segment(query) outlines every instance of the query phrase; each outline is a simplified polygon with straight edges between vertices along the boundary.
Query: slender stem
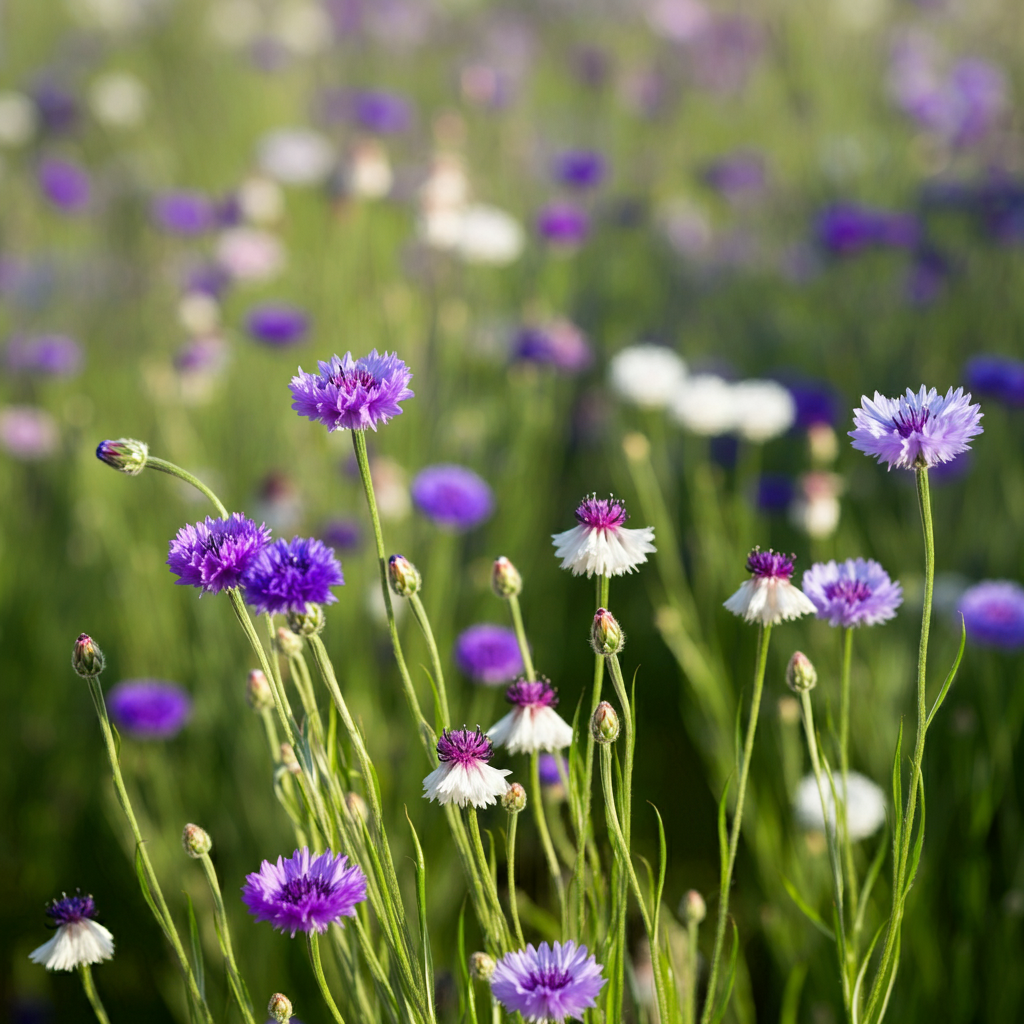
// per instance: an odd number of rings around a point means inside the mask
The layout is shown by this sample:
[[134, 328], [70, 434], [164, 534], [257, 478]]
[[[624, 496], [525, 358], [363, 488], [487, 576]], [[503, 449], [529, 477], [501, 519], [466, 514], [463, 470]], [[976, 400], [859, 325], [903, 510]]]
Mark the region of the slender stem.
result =
[[307, 935], [309, 955], [313, 971], [325, 1002], [337, 1024], [346, 1024], [333, 998], [328, 986], [323, 972], [319, 949], [318, 937], [316, 931], [309, 931]]
[[471, 806], [466, 810], [469, 823], [469, 832], [477, 859], [479, 875], [490, 903], [502, 953], [509, 951], [511, 947], [511, 935], [500, 904], [496, 886], [487, 857], [484, 851], [475, 807]]
[[512, 594], [507, 599], [521, 656], [528, 681], [533, 682], [536, 678], [533, 662], [526, 635], [519, 603], [517, 595]]
[[691, 916], [687, 922], [687, 950], [686, 954], [687, 986], [683, 998], [683, 1018], [684, 1024], [695, 1024], [696, 1020], [697, 993], [698, 989], [698, 944], [699, 922]]
[[548, 868], [556, 888], [563, 928], [567, 926], [567, 916], [566, 894], [560, 867], [547, 824], [539, 773], [539, 753], [535, 750], [531, 755], [531, 788], [530, 801]]
[[221, 518], [227, 519], [229, 515], [226, 508], [214, 492], [200, 480], [192, 474], [173, 463], [150, 455], [146, 462], [146, 467], [171, 475], [186, 482], [198, 490], [211, 501]]
[[451, 727], [451, 721], [443, 670], [435, 638], [423, 603], [417, 593], [412, 595], [409, 600], [414, 616], [427, 644], [436, 688], [442, 726], [445, 730]]
[[844, 859], [849, 907], [849, 921], [856, 922], [858, 914], [858, 883], [848, 822], [848, 802], [850, 698], [853, 637], [853, 627], [846, 627], [843, 636], [843, 660], [841, 678], [840, 724], [840, 767], [842, 782], [842, 800], [837, 809]]
[[727, 863], [721, 877], [719, 908], [707, 995], [701, 1019], [702, 1024], [709, 1024], [715, 1009], [718, 976], [728, 917], [729, 896], [741, 829], [743, 810], [762, 693], [772, 625], [764, 625], [761, 631], [750, 713], [740, 771], [736, 805], [730, 834]]
[[514, 811], [509, 813], [506, 853], [510, 912], [519, 949], [525, 949], [525, 942], [518, 913], [517, 898], [515, 883], [515, 846], [518, 812]]
[[110, 1024], [108, 1016], [96, 990], [91, 971], [90, 964], [83, 963], [78, 966], [84, 991], [96, 1017], [100, 1024]]

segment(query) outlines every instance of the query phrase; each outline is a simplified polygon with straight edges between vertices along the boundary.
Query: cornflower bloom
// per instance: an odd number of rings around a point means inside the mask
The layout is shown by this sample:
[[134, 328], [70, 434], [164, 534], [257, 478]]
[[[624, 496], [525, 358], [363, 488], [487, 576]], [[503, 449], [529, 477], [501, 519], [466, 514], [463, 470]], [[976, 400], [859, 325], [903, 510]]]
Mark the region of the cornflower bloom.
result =
[[269, 921], [273, 927], [294, 937], [297, 931], [323, 933], [331, 923], [341, 924], [344, 917], [355, 917], [357, 905], [366, 899], [366, 876], [357, 864], [349, 864], [347, 855], [335, 855], [329, 850], [315, 857], [306, 846], [286, 860], [279, 856], [276, 865], [264, 859], [258, 872], [248, 874], [242, 890], [242, 901], [258, 921]]
[[109, 930], [95, 920], [96, 914], [95, 904], [92, 895], [82, 896], [80, 892], [70, 898], [65, 893], [60, 900], [54, 899], [46, 912], [57, 932], [52, 938], [29, 954], [29, 959], [35, 963], [44, 965], [47, 970], [72, 970], [81, 965], [90, 965], [111, 958], [114, 952], [114, 940]]
[[491, 981], [491, 993], [509, 1012], [519, 1012], [530, 1022], [563, 1022], [567, 1019], [581, 1019], [585, 1010], [596, 1006], [596, 997], [606, 982], [601, 976], [601, 967], [587, 949], [571, 940], [551, 946], [543, 941], [538, 948], [529, 943], [525, 949], [510, 952], [497, 962]]
[[747, 558], [747, 570], [753, 574], [723, 605], [726, 609], [750, 622], [758, 622], [766, 627], [816, 611], [815, 606], [807, 596], [790, 582], [794, 569], [795, 556], [776, 553], [772, 550], [763, 552], [756, 546]]
[[888, 574], [878, 562], [870, 559], [857, 558], [838, 563], [834, 560], [824, 563], [816, 563], [804, 573], [802, 580], [803, 591], [814, 605], [816, 618], [828, 620], [831, 626], [845, 628], [862, 625], [875, 625], [892, 619], [903, 600], [900, 582], [893, 583]]
[[471, 529], [489, 518], [494, 508], [494, 497], [490, 486], [479, 475], [465, 467], [452, 464], [440, 464], [425, 468], [412, 480], [411, 491], [413, 500], [418, 509], [438, 526], [460, 532]]
[[285, 346], [301, 342], [308, 333], [310, 321], [307, 314], [294, 306], [284, 303], [266, 303], [252, 309], [245, 320], [248, 333], [256, 340], [275, 347]]
[[443, 805], [454, 802], [458, 807], [465, 807], [467, 803], [478, 809], [494, 804], [507, 790], [505, 779], [512, 771], [505, 769], [494, 769], [487, 763], [493, 755], [492, 742], [478, 729], [474, 732], [467, 730], [445, 730], [437, 741], [437, 752], [440, 765], [423, 779], [424, 797]]
[[966, 630], [969, 637], [980, 644], [1007, 649], [1017, 649], [1024, 645], [1024, 588], [1014, 581], [1002, 580], [992, 580], [981, 582], [967, 589], [961, 596], [958, 609], [963, 616]]
[[111, 718], [120, 729], [140, 739], [169, 739], [178, 733], [190, 717], [192, 706], [192, 699], [186, 691], [171, 683], [148, 679], [123, 680], [110, 690], [107, 699]]
[[252, 562], [244, 578], [245, 600], [260, 613], [283, 614], [289, 612], [304, 614], [310, 604], [320, 605], [333, 603], [338, 600], [329, 588], [344, 584], [342, 569], [331, 548], [318, 539], [295, 537], [290, 542], [280, 539], [264, 548]]
[[480, 623], [467, 628], [457, 637], [454, 654], [457, 667], [467, 676], [475, 682], [487, 685], [499, 685], [510, 681], [523, 672], [524, 668], [516, 634], [508, 628], [490, 623]]
[[626, 529], [623, 524], [629, 518], [623, 503], [614, 498], [600, 499], [593, 495], [582, 500], [575, 513], [578, 526], [552, 536], [556, 557], [562, 558], [561, 569], [571, 569], [574, 575], [587, 574], [588, 578], [596, 574], [603, 576], [620, 575], [633, 572], [635, 567], [647, 561], [647, 554], [657, 551], [653, 544], [654, 528]]
[[487, 731], [487, 736], [497, 745], [506, 747], [511, 754], [558, 750], [571, 744], [573, 737], [572, 727], [561, 718], [554, 709], [558, 702], [557, 692], [545, 678], [532, 682], [521, 679], [511, 685], [506, 692], [506, 699], [514, 708]]
[[613, 391], [621, 398], [642, 408], [654, 409], [667, 407], [685, 383], [686, 375], [686, 364], [673, 350], [659, 345], [643, 344], [624, 348], [611, 359], [608, 369], [608, 380]]
[[172, 572], [179, 577], [176, 584], [194, 586], [207, 593], [216, 593], [226, 589], [237, 587], [256, 556], [270, 541], [270, 532], [265, 525], [258, 526], [240, 513], [234, 513], [227, 519], [215, 519], [208, 517], [202, 522], [182, 527], [170, 545], [167, 562]]

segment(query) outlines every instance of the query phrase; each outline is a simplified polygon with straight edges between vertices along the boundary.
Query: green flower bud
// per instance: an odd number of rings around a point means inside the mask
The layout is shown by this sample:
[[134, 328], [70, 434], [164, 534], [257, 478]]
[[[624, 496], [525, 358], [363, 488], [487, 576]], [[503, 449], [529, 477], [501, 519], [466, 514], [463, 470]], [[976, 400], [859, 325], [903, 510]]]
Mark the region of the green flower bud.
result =
[[489, 982], [493, 975], [496, 967], [496, 963], [494, 959], [485, 952], [474, 952], [469, 959], [469, 966], [470, 972], [473, 978], [480, 981]]
[[97, 458], [113, 468], [128, 475], [136, 476], [142, 472], [148, 462], [148, 444], [128, 437], [115, 440], [107, 440], [100, 442], [96, 450]]
[[809, 691], [815, 687], [817, 682], [816, 670], [810, 660], [802, 652], [797, 651], [792, 656], [788, 664], [786, 672], [786, 683], [793, 692], [801, 693]]
[[291, 1002], [288, 997], [281, 993], [275, 993], [271, 998], [268, 1005], [268, 1015], [278, 1024], [286, 1024], [293, 1017], [293, 1007]]
[[603, 700], [597, 707], [591, 720], [591, 733], [596, 742], [600, 744], [610, 744], [616, 740], [620, 730], [618, 716], [611, 704]]
[[274, 707], [274, 697], [268, 681], [262, 670], [254, 669], [249, 674], [246, 687], [246, 698], [249, 705], [254, 711], [260, 712]]
[[295, 634], [306, 637], [318, 634], [322, 631], [325, 625], [325, 617], [320, 604], [308, 603], [305, 613], [288, 613], [287, 618], [288, 628]]
[[598, 655], [606, 656], [617, 654], [623, 649], [625, 637], [623, 631], [615, 618], [609, 611], [603, 608], [599, 608], [594, 617], [591, 633], [591, 646]]
[[391, 589], [397, 596], [405, 598], [411, 597], [420, 590], [422, 583], [422, 578], [420, 573], [410, 561], [400, 554], [395, 554], [390, 557], [388, 565], [388, 576]]
[[511, 783], [502, 797], [502, 806], [509, 813], [519, 813], [526, 807], [527, 799], [526, 791], [522, 785], [518, 783]]
[[302, 769], [294, 750], [292, 744], [283, 741], [280, 746], [280, 752], [281, 764], [287, 771], [294, 775], [301, 775]]
[[288, 628], [282, 626], [277, 628], [277, 647], [286, 657], [296, 657], [302, 653], [303, 645], [303, 641], [302, 637]]
[[211, 837], [204, 829], [197, 825], [190, 823], [184, 827], [182, 835], [182, 844], [185, 851], [190, 857], [197, 859], [210, 852], [212, 845]]
[[102, 652], [96, 643], [87, 634], [81, 633], [73, 647], [72, 664], [75, 672], [82, 678], [95, 678], [103, 672], [105, 665], [105, 659]]
[[493, 591], [499, 598], [506, 599], [512, 596], [518, 596], [522, 589], [522, 579], [520, 573], [507, 557], [501, 556], [493, 562], [491, 582]]

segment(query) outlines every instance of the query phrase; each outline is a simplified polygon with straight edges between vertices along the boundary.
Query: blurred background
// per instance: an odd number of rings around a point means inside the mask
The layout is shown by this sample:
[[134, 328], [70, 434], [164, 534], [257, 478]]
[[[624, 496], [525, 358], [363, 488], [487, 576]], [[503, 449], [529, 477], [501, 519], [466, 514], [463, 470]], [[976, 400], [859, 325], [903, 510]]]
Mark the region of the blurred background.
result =
[[[249, 921], [234, 893], [260, 861], [294, 849], [289, 820], [275, 799], [263, 725], [244, 700], [253, 658], [226, 602], [175, 586], [164, 560], [174, 532], [212, 510], [164, 475], [121, 476], [94, 459], [99, 440], [127, 436], [199, 474], [228, 504], [287, 536], [311, 533], [333, 544], [346, 573], [324, 635], [381, 777], [399, 871], [411, 882], [403, 804], [426, 844], [441, 1019], [455, 1021], [455, 926], [465, 889], [440, 814], [420, 798], [423, 773], [382, 620], [372, 537], [347, 432], [332, 435], [290, 411], [289, 377], [334, 353], [396, 350], [416, 374], [402, 415], [368, 438], [388, 546], [418, 564], [458, 719], [486, 727], [504, 713], [501, 689], [473, 684], [450, 657], [458, 633], [479, 621], [506, 624], [507, 609], [488, 589], [491, 560], [507, 554], [524, 575], [523, 610], [538, 669], [558, 685], [567, 718], [590, 683], [593, 585], [559, 570], [549, 542], [588, 492], [623, 497], [637, 525], [672, 523], [681, 556], [612, 583], [611, 605], [628, 634], [624, 671], [636, 675], [639, 737], [634, 846], [656, 857], [655, 802], [670, 844], [666, 908], [697, 887], [716, 913], [716, 802], [732, 759], [732, 709], [748, 699], [756, 634], [723, 611], [753, 543], [796, 551], [798, 572], [819, 558], [876, 557], [905, 590], [898, 619], [856, 636], [851, 766], [886, 787], [901, 714], [911, 716], [923, 559], [912, 474], [877, 468], [844, 437], [862, 393], [966, 385], [983, 404], [985, 430], [972, 451], [934, 475], [938, 572], [932, 663], [935, 686], [956, 651], [955, 605], [971, 582], [1024, 576], [1024, 351], [1024, 132], [1020, 112], [1024, 9], [1008, 0], [547, 0], [3, 0], [0, 12], [0, 706], [8, 753], [0, 762], [0, 1007], [16, 1023], [90, 1020], [77, 979], [32, 965], [26, 955], [46, 939], [44, 904], [63, 890], [92, 892], [118, 952], [95, 976], [113, 1020], [187, 1020], [176, 970], [139, 892], [88, 692], [69, 666], [74, 637], [88, 631], [107, 653], [106, 688], [125, 679], [166, 679], [192, 695], [192, 717], [169, 739], [123, 738], [123, 768], [167, 896], [180, 916], [186, 890], [199, 908], [211, 964], [219, 958], [203, 880], [178, 839], [186, 820], [208, 828], [254, 1002], [284, 990], [304, 1021], [326, 1020], [300, 944]], [[1024, 862], [1018, 742], [1024, 710], [1020, 655], [969, 642], [962, 672], [932, 731], [926, 762], [927, 834], [922, 870], [910, 901], [891, 1020], [1010, 1021], [1024, 1016]], [[796, 822], [791, 799], [807, 763], [782, 670], [797, 646], [818, 664], [822, 714], [837, 701], [840, 637], [824, 623], [805, 621], [776, 629], [733, 904], [743, 951], [730, 1021], [841, 1021], [833, 951], [785, 894], [784, 878], [827, 907], [828, 873], [822, 838]], [[642, 343], [674, 350], [690, 375], [778, 381], [788, 413], [766, 434], [698, 423], [649, 381], [633, 388], [608, 369], [615, 352]], [[439, 528], [412, 503], [408, 484], [425, 465], [466, 465], [494, 488], [494, 514], [461, 533]], [[525, 822], [519, 840], [527, 931], [545, 938], [550, 893], [536, 834]], [[715, 668], [699, 687], [679, 641], [678, 572], [688, 575], [700, 641]], [[409, 617], [401, 626], [422, 700], [427, 654]], [[644, 964], [638, 959], [632, 982], [642, 1015]], [[883, 871], [872, 930], [889, 897]], [[869, 862], [882, 832], [857, 853]]]

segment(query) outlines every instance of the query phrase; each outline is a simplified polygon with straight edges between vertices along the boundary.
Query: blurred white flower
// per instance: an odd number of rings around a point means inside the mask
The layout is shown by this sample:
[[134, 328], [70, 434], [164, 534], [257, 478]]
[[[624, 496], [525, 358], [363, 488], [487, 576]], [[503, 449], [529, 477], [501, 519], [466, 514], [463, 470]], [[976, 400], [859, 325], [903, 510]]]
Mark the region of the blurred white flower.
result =
[[406, 471], [396, 462], [386, 457], [378, 457], [371, 460], [371, 468], [378, 511], [382, 519], [397, 522], [406, 519], [411, 510], [411, 502]]
[[746, 380], [733, 385], [733, 394], [737, 415], [737, 432], [748, 441], [761, 443], [785, 433], [795, 422], [796, 406], [790, 391], [779, 383], [769, 380]]
[[482, 204], [475, 204], [467, 207], [461, 212], [458, 232], [454, 248], [466, 262], [499, 265], [506, 265], [516, 260], [522, 252], [525, 245], [525, 233], [521, 225], [513, 216], [498, 208]]
[[177, 308], [178, 321], [191, 336], [202, 336], [215, 331], [220, 322], [220, 307], [216, 299], [204, 292], [186, 292], [179, 301]]
[[711, 15], [707, 7], [695, 0], [652, 0], [647, 6], [646, 19], [652, 30], [673, 42], [684, 43], [695, 39], [711, 25]]
[[654, 409], [665, 408], [672, 402], [686, 382], [686, 364], [673, 350], [661, 346], [645, 344], [628, 347], [617, 353], [610, 362], [608, 373], [609, 383], [614, 393], [624, 400], [643, 408]]
[[0, 146], [16, 147], [28, 142], [34, 134], [37, 126], [37, 115], [35, 106], [27, 96], [13, 91], [1, 91], [0, 96]]
[[420, 203], [425, 212], [441, 209], [461, 209], [469, 200], [469, 185], [463, 163], [460, 157], [452, 153], [441, 153], [435, 157], [429, 177], [420, 190]]
[[256, 0], [219, 0], [209, 7], [207, 15], [207, 31], [213, 40], [229, 48], [242, 48], [255, 41], [262, 29], [262, 13]]
[[317, 184], [325, 180], [335, 164], [335, 151], [328, 138], [315, 130], [306, 128], [284, 128], [271, 131], [262, 137], [258, 146], [258, 160], [260, 168], [271, 177], [284, 184], [301, 185]]
[[371, 199], [385, 197], [390, 192], [394, 178], [387, 152], [377, 140], [367, 139], [357, 144], [350, 159], [346, 175], [348, 190], [354, 196]]
[[286, 254], [283, 244], [276, 236], [265, 230], [253, 227], [235, 227], [223, 231], [219, 236], [216, 247], [217, 260], [236, 280], [256, 282], [268, 281], [279, 275], [286, 264]]
[[670, 413], [674, 420], [693, 433], [703, 436], [716, 436], [733, 431], [737, 427], [738, 415], [734, 387], [723, 378], [710, 374], [701, 374], [687, 378], [672, 399]]
[[148, 92], [143, 82], [136, 76], [127, 72], [111, 71], [98, 76], [89, 87], [88, 100], [91, 111], [98, 121], [112, 128], [125, 129], [135, 127], [143, 121], [148, 103]]
[[259, 176], [253, 176], [244, 180], [237, 189], [236, 196], [240, 212], [244, 219], [250, 223], [258, 225], [266, 225], [275, 223], [282, 217], [284, 210], [284, 195], [278, 183], [270, 178]]
[[[847, 827], [851, 841], [857, 841], [873, 835], [885, 821], [886, 811], [886, 799], [883, 790], [865, 776], [853, 771], [848, 773], [849, 797], [847, 804]], [[825, 832], [825, 821], [821, 800], [815, 776], [811, 774], [802, 779], [794, 797], [794, 810], [798, 822], [804, 829]], [[824, 795], [831, 828], [835, 827], [835, 805], [828, 779], [824, 776]], [[833, 775], [837, 797], [842, 800], [844, 796], [843, 780], [839, 772]]]
[[166, 6], [167, 0], [66, 0], [66, 5], [69, 12], [80, 24], [105, 30], [111, 32], [122, 32], [130, 30], [138, 26], [152, 13], [162, 7]]
[[836, 474], [822, 471], [813, 471], [801, 477], [798, 493], [791, 504], [789, 512], [793, 524], [815, 538], [823, 538], [833, 535], [838, 525], [841, 512], [839, 497], [843, 487], [843, 479]]
[[294, 54], [300, 57], [311, 56], [329, 49], [333, 41], [333, 26], [330, 17], [323, 6], [303, 0], [291, 0], [276, 11], [271, 24], [271, 34], [277, 38]]

